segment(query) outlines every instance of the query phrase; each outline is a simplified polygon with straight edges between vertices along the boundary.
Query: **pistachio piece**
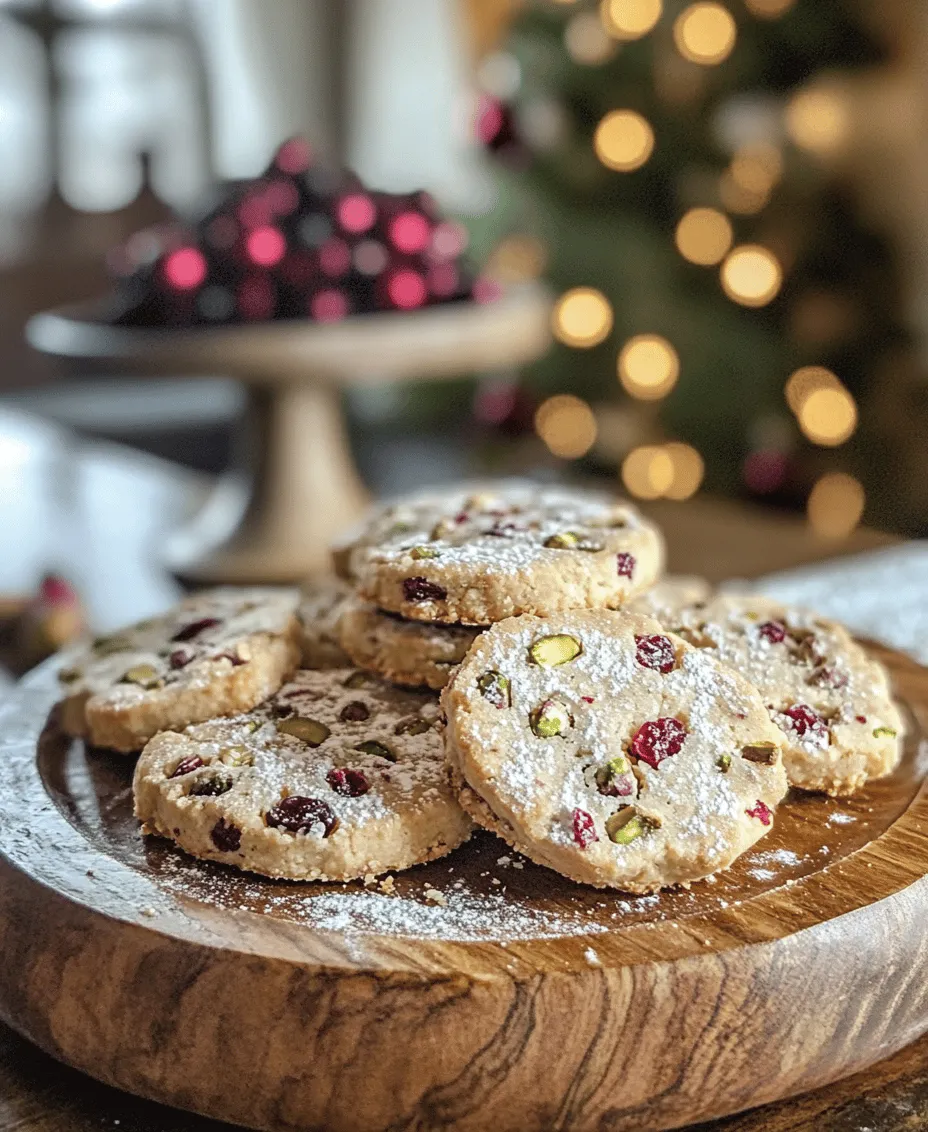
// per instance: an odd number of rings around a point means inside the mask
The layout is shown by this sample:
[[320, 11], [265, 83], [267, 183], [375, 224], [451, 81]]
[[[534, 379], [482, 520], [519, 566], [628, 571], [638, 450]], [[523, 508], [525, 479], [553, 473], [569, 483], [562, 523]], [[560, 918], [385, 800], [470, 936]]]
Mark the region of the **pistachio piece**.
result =
[[277, 731], [291, 736], [301, 740], [313, 747], [317, 747], [327, 739], [331, 733], [329, 728], [325, 724], [313, 719], [296, 715], [292, 717], [280, 720], [276, 723]]
[[189, 796], [205, 797], [212, 796], [219, 796], [231, 790], [233, 783], [232, 777], [228, 775], [217, 773], [202, 779], [194, 784], [188, 792]]
[[507, 708], [511, 706], [511, 684], [509, 678], [494, 670], [490, 670], [478, 677], [477, 686], [482, 695], [497, 709]]
[[128, 669], [121, 678], [121, 682], [135, 684], [147, 689], [158, 688], [162, 682], [156, 668], [149, 664], [138, 664]]
[[438, 550], [424, 545], [412, 547], [409, 553], [412, 558], [416, 560], [427, 559], [436, 559], [439, 555]]
[[402, 521], [396, 521], [385, 531], [385, 537], [392, 537], [411, 532], [414, 528], [410, 523]]
[[547, 548], [558, 549], [567, 549], [575, 547], [580, 540], [578, 535], [569, 531], [557, 533], [546, 539], [543, 545]]
[[556, 634], [540, 638], [532, 644], [529, 651], [532, 660], [540, 666], [545, 667], [555, 667], [573, 660], [582, 652], [582, 644], [575, 638], [567, 634]]
[[881, 726], [873, 729], [873, 735], [875, 738], [886, 737], [896, 737], [897, 731], [893, 728], [886, 726]]
[[432, 724], [428, 721], [420, 717], [412, 716], [398, 722], [393, 730], [396, 735], [416, 735], [425, 733], [431, 728]]
[[530, 713], [530, 726], [535, 735], [542, 738], [549, 738], [565, 735], [573, 725], [573, 718], [568, 708], [563, 702], [556, 699], [547, 699]]
[[61, 669], [58, 674], [59, 680], [64, 683], [72, 683], [80, 679], [83, 673], [79, 667], [71, 667]]
[[245, 746], [241, 744], [235, 744], [226, 747], [221, 750], [219, 754], [219, 761], [225, 765], [233, 767], [252, 766], [254, 763], [254, 754]]
[[256, 731], [260, 728], [261, 724], [260, 720], [249, 720], [245, 725], [246, 730], [250, 733], [252, 733]]
[[348, 676], [343, 683], [344, 687], [355, 690], [365, 686], [370, 682], [368, 677], [363, 671], [355, 671]]
[[621, 845], [627, 845], [656, 828], [656, 823], [650, 821], [637, 813], [632, 805], [621, 809], [607, 819], [605, 825], [608, 836], [612, 842]]
[[395, 753], [386, 745], [376, 740], [367, 740], [355, 745], [355, 749], [365, 754], [383, 758], [391, 762], [396, 763], [398, 759]]
[[117, 634], [96, 637], [92, 645], [92, 649], [95, 654], [101, 657], [105, 657], [121, 651], [126, 651], [132, 647], [131, 643], [124, 637]]
[[595, 771], [594, 779], [599, 793], [608, 796], [629, 796], [633, 791], [634, 787], [633, 783], [631, 763], [625, 756], [620, 755], [613, 758]]
[[715, 765], [722, 773], [728, 773], [732, 764], [732, 756], [726, 753], [719, 756]]
[[776, 761], [778, 750], [777, 746], [771, 742], [763, 742], [744, 746], [741, 753], [743, 758], [749, 761], [765, 765], [774, 765]]

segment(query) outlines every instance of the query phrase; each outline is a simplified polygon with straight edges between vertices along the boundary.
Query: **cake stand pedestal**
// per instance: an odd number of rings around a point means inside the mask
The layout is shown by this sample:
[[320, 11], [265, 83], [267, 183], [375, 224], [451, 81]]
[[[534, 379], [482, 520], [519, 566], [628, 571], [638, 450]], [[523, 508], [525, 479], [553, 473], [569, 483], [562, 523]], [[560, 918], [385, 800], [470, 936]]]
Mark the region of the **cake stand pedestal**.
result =
[[456, 377], [466, 373], [520, 365], [540, 355], [549, 343], [549, 297], [541, 287], [527, 286], [509, 290], [498, 302], [450, 304], [417, 312], [359, 315], [339, 323], [282, 322], [177, 330], [137, 329], [110, 325], [99, 302], [63, 307], [36, 315], [27, 325], [28, 342], [43, 352], [147, 373], [234, 376], [245, 383], [249, 391], [248, 425], [234, 468], [223, 477], [200, 514], [168, 538], [162, 554], [167, 567], [180, 578], [195, 583], [291, 582], [328, 569], [328, 546], [334, 535], [361, 515], [367, 498], [350, 453], [341, 402], [345, 386]]

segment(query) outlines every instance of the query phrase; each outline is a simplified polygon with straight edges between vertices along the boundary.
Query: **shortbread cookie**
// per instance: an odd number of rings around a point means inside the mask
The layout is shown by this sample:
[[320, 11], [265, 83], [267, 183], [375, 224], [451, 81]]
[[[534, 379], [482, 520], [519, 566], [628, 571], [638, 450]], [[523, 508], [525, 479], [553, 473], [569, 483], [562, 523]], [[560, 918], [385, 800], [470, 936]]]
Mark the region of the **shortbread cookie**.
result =
[[350, 666], [352, 662], [339, 643], [339, 622], [347, 603], [352, 595], [350, 588], [338, 578], [325, 578], [311, 581], [305, 585], [298, 612], [301, 634], [302, 666], [306, 668], [320, 669]]
[[339, 621], [338, 630], [342, 648], [356, 665], [373, 672], [394, 683], [409, 686], [427, 686], [438, 691], [445, 686], [454, 667], [462, 661], [472, 643], [482, 630], [476, 627], [412, 621], [383, 611], [366, 602], [356, 600], [346, 605]]
[[662, 572], [663, 544], [658, 530], [629, 505], [602, 493], [518, 483], [471, 495], [460, 491], [402, 501], [377, 514], [351, 554], [351, 569], [361, 595], [379, 607], [411, 619], [482, 626], [520, 613], [549, 614], [573, 608], [617, 607], [635, 593], [650, 586]]
[[135, 811], [147, 831], [169, 837], [190, 854], [274, 877], [304, 880], [347, 880], [411, 866], [446, 854], [469, 837], [472, 823], [454, 798], [444, 766], [436, 697], [401, 691], [354, 669], [301, 671], [267, 703], [244, 715], [194, 725], [179, 733], [163, 733], [150, 742], [141, 754], [134, 777]]
[[663, 624], [698, 646], [710, 649], [755, 684], [787, 741], [784, 762], [792, 786], [839, 796], [851, 794], [869, 779], [892, 772], [901, 757], [904, 723], [892, 699], [886, 671], [857, 644], [843, 626], [816, 614], [788, 607], [764, 597], [745, 595], [720, 595], [708, 602], [679, 610], [676, 618]]
[[671, 575], [665, 577], [645, 592], [639, 594], [630, 600], [626, 607], [630, 611], [651, 616], [663, 624], [668, 624], [676, 618], [680, 610], [708, 601], [712, 592], [711, 586], [704, 578], [691, 575]]
[[785, 741], [752, 685], [709, 653], [665, 632], [653, 618], [628, 612], [576, 611], [546, 618], [511, 618], [487, 630], [476, 642], [441, 696], [447, 717], [446, 752], [462, 804], [478, 820], [534, 860], [578, 881], [642, 893], [703, 878], [727, 867], [772, 827], [774, 809], [788, 788], [781, 753]]
[[138, 751], [159, 731], [251, 708], [276, 691], [299, 664], [299, 626], [295, 614], [299, 596], [296, 590], [221, 588], [192, 596], [162, 616], [147, 620], [96, 640], [59, 673], [66, 692], [61, 708], [61, 724], [67, 733], [86, 738], [91, 744], [124, 752]]

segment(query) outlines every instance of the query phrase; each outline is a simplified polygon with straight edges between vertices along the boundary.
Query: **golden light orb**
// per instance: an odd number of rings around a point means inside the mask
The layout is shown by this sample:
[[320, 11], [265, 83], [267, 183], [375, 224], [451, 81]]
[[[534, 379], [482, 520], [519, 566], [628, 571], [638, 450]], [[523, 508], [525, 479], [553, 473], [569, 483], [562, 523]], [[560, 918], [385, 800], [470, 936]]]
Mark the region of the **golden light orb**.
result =
[[573, 16], [567, 24], [564, 31], [564, 41], [565, 47], [572, 60], [581, 65], [594, 66], [602, 64], [612, 57], [616, 50], [615, 40], [607, 33], [600, 18], [594, 12], [584, 11]]
[[680, 501], [690, 498], [700, 488], [704, 475], [704, 462], [698, 451], [686, 443], [672, 442], [665, 445], [663, 450], [670, 459], [673, 469], [672, 481], [665, 490], [664, 495], [670, 499]]
[[801, 430], [810, 441], [823, 447], [836, 447], [847, 441], [856, 429], [858, 418], [857, 408], [853, 396], [842, 386], [834, 388], [817, 388], [805, 397], [798, 413], [798, 419]]
[[792, 412], [797, 415], [801, 412], [804, 404], [808, 396], [820, 389], [838, 389], [842, 387], [840, 381], [833, 372], [822, 366], [804, 366], [796, 370], [787, 380], [784, 391], [787, 403]]
[[534, 421], [536, 432], [554, 455], [567, 459], [575, 459], [587, 453], [596, 440], [597, 428], [595, 417], [589, 405], [582, 399], [570, 394], [563, 394], [550, 397], [537, 408]]
[[846, 100], [834, 89], [814, 88], [798, 92], [790, 101], [786, 109], [785, 124], [787, 134], [796, 145], [820, 156], [827, 156], [835, 153], [842, 148], [851, 131], [850, 113]]
[[634, 40], [642, 37], [653, 29], [661, 17], [663, 8], [662, 0], [602, 0], [600, 7], [601, 24], [608, 34], [616, 39], [625, 41]]
[[794, 6], [797, 0], [745, 0], [746, 7], [753, 15], [765, 19], [777, 19]]
[[628, 172], [638, 169], [647, 161], [653, 151], [655, 139], [651, 126], [643, 116], [632, 110], [616, 110], [605, 115], [596, 128], [593, 141], [595, 151], [601, 162], [609, 168], [617, 171]]
[[737, 215], [753, 215], [761, 211], [769, 201], [769, 193], [765, 191], [759, 192], [747, 189], [736, 181], [730, 168], [721, 175], [719, 182], [719, 198], [724, 208]]
[[630, 395], [641, 400], [658, 400], [667, 395], [673, 388], [678, 380], [680, 369], [679, 355], [669, 341], [657, 334], [642, 334], [629, 339], [619, 353], [617, 365], [618, 375], [622, 385]]
[[672, 485], [674, 477], [674, 467], [671, 457], [662, 446], [639, 446], [628, 454], [622, 464], [621, 474], [624, 485], [630, 494], [640, 499], [657, 499], [664, 495]]
[[747, 192], [758, 194], [769, 194], [782, 175], [783, 165], [782, 154], [777, 146], [766, 143], [743, 145], [734, 154], [730, 168], [731, 175], [736, 184]]
[[728, 57], [736, 44], [737, 28], [733, 17], [727, 9], [713, 0], [702, 0], [685, 9], [675, 21], [673, 32], [677, 48], [684, 57], [692, 62], [707, 66], [718, 64]]
[[681, 219], [676, 229], [675, 238], [676, 245], [681, 255], [690, 262], [703, 266], [710, 266], [719, 263], [730, 249], [733, 239], [733, 231], [731, 223], [723, 213], [713, 208], [698, 207], [689, 210]]
[[590, 348], [602, 342], [610, 333], [613, 323], [613, 313], [610, 303], [600, 291], [590, 287], [578, 287], [565, 292], [558, 300], [552, 312], [552, 330], [555, 337], [566, 345], [578, 348]]
[[537, 278], [544, 270], [547, 263], [547, 251], [544, 244], [536, 237], [523, 234], [514, 234], [504, 238], [493, 251], [486, 265], [486, 273], [502, 283], [516, 283], [525, 282]]
[[828, 473], [820, 478], [813, 487], [807, 503], [807, 513], [810, 525], [817, 534], [825, 538], [840, 539], [849, 536], [859, 523], [863, 515], [866, 499], [863, 487], [854, 477], [844, 473]]
[[783, 280], [782, 268], [773, 253], [759, 245], [741, 245], [732, 250], [724, 261], [721, 270], [721, 280], [724, 291], [729, 298], [742, 305], [755, 308], [765, 306], [779, 293]]

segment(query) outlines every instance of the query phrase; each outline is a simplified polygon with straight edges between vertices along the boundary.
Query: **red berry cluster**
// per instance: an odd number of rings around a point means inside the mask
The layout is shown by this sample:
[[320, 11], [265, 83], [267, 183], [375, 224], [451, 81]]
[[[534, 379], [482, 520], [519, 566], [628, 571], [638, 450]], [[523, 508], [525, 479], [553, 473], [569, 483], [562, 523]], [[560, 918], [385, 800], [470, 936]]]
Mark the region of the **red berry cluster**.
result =
[[138, 233], [110, 256], [110, 266], [118, 281], [119, 312], [114, 320], [121, 325], [174, 327], [301, 318], [330, 323], [354, 314], [411, 309], [461, 300], [492, 301], [498, 292], [487, 279], [475, 278], [463, 257], [468, 235], [462, 226], [442, 218], [428, 193], [392, 194], [370, 191], [352, 173], [336, 172], [316, 162], [307, 143], [295, 137], [282, 145], [265, 173], [255, 180], [232, 185], [221, 201], [192, 226], [174, 224]]

